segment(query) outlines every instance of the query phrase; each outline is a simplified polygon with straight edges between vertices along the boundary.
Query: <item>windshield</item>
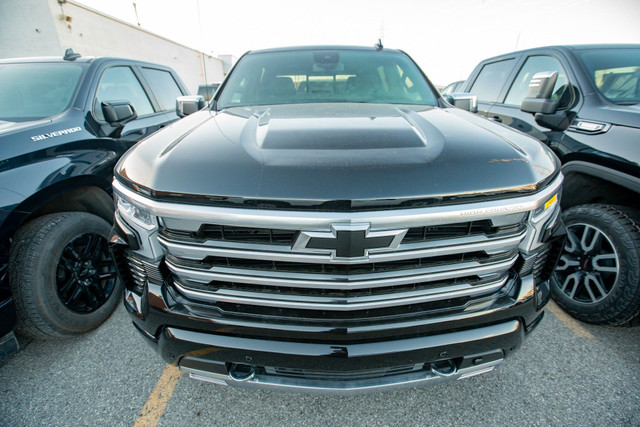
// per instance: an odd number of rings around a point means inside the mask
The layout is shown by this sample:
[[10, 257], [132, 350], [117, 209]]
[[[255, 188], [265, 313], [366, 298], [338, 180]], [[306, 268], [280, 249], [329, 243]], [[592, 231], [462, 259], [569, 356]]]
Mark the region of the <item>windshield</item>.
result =
[[67, 64], [30, 63], [28, 64], [0, 64], [0, 120], [13, 121], [26, 121], [44, 118], [56, 115], [64, 111], [69, 105], [79, 81], [83, 68], [79, 65]]
[[246, 55], [238, 63], [218, 97], [217, 105], [218, 109], [240, 106], [300, 103], [351, 102], [431, 105], [436, 105], [436, 97], [416, 65], [404, 54], [386, 51], [299, 50], [283, 52], [266, 52]]
[[603, 49], [582, 52], [580, 56], [586, 67], [590, 77], [601, 94], [610, 101], [622, 105], [632, 105], [640, 102], [640, 49]]

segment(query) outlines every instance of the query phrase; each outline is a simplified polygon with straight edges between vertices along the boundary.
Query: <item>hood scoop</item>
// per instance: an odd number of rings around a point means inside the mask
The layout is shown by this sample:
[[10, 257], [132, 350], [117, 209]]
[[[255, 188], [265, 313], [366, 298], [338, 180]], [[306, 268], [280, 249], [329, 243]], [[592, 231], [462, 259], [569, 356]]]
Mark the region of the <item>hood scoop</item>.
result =
[[436, 128], [414, 111], [391, 107], [386, 110], [384, 115], [362, 115], [345, 117], [339, 114], [316, 117], [306, 117], [293, 114], [279, 114], [270, 108], [256, 111], [248, 118], [240, 136], [239, 140], [245, 151], [258, 161], [268, 165], [319, 165], [350, 166], [414, 164], [428, 162], [439, 155], [444, 145], [444, 138]]

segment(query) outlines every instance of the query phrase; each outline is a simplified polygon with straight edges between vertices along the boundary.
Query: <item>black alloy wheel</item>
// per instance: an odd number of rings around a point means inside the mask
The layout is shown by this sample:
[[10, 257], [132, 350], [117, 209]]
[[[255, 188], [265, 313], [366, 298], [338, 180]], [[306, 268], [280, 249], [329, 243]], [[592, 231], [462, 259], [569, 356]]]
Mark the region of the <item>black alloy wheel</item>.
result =
[[108, 242], [111, 225], [101, 217], [83, 212], [64, 212], [41, 216], [23, 225], [16, 234], [12, 245], [9, 265], [11, 289], [18, 315], [17, 331], [35, 338], [49, 339], [66, 338], [94, 329], [107, 319], [117, 305], [122, 291], [122, 285], [116, 274], [116, 269], [109, 255]]
[[109, 254], [107, 239], [95, 233], [85, 233], [75, 238], [67, 244], [58, 260], [56, 279], [56, 287], [62, 303], [69, 309], [79, 313], [90, 313], [95, 311], [103, 305], [114, 291], [117, 279], [116, 270]]

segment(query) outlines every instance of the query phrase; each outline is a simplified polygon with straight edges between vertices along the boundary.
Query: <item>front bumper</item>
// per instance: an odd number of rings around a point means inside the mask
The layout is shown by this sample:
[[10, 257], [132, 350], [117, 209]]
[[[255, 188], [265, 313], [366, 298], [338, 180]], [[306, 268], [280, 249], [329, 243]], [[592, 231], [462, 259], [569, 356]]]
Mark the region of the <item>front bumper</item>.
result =
[[196, 312], [180, 302], [170, 287], [151, 283], [141, 299], [133, 300], [131, 291], [126, 291], [125, 304], [137, 329], [164, 360], [177, 366], [192, 378], [235, 387], [324, 394], [354, 394], [392, 390], [466, 378], [491, 371], [522, 344], [525, 337], [541, 320], [543, 311], [536, 308], [547, 301], [536, 301], [539, 290], [532, 277], [514, 278], [513, 293], [497, 300], [484, 311], [397, 325], [394, 329], [308, 329], [275, 325], [247, 324]]
[[[426, 299], [416, 302], [403, 299], [401, 305], [349, 307], [351, 303], [368, 300], [362, 293], [351, 299], [347, 292], [340, 293], [336, 304], [331, 305], [330, 296], [316, 293], [332, 286], [311, 268], [307, 274], [300, 274], [282, 262], [299, 261], [293, 248], [281, 244], [278, 249], [259, 247], [261, 257], [274, 261], [273, 268], [282, 272], [281, 276], [270, 276], [256, 251], [240, 250], [216, 235], [207, 235], [215, 244], [207, 245], [190, 240], [185, 244], [171, 234], [157, 235], [159, 229], [142, 227], [137, 216], [128, 222], [117, 213], [111, 240], [112, 252], [125, 286], [125, 305], [136, 327], [166, 362], [176, 365], [194, 378], [227, 385], [293, 391], [347, 394], [410, 387], [451, 379], [460, 379], [490, 371], [521, 345], [524, 338], [540, 321], [549, 295], [548, 276], [553, 268], [562, 245], [563, 230], [557, 208], [527, 220], [529, 213], [549, 203], [546, 196], [531, 204], [517, 205], [524, 213], [508, 213], [495, 219], [495, 224], [507, 224], [520, 242], [516, 256], [514, 247], [481, 247], [500, 276], [499, 287], [463, 295], [443, 292], [432, 304]], [[198, 219], [197, 224], [181, 223], [182, 214], [162, 211], [162, 222], [167, 230], [200, 230], [206, 219]], [[185, 281], [197, 285], [198, 280], [190, 271], [203, 274], [212, 296], [219, 285], [226, 291], [208, 299], [181, 289]], [[401, 275], [397, 283], [391, 283], [392, 292], [409, 292]], [[258, 217], [252, 210], [241, 217], [245, 227]], [[233, 258], [226, 267], [216, 264], [221, 256]], [[491, 256], [511, 250], [507, 262]], [[310, 289], [306, 292], [292, 292], [286, 287], [295, 285]], [[435, 276], [449, 259], [432, 265]], [[517, 227], [528, 220], [526, 235]], [[365, 289], [377, 290], [365, 278]], [[456, 252], [455, 262], [460, 263], [465, 259]], [[234, 279], [249, 286], [234, 287]], [[303, 297], [305, 307], [293, 306]], [[295, 282], [302, 277], [318, 282]], [[434, 243], [420, 241], [417, 245], [427, 246]], [[379, 301], [388, 294], [374, 294]], [[495, 212], [473, 211], [487, 216]], [[181, 258], [191, 260], [180, 267]], [[260, 267], [250, 271], [247, 263]], [[481, 279], [484, 271], [473, 271]], [[425, 219], [417, 214], [416, 224]], [[470, 276], [470, 271], [453, 275]], [[232, 294], [244, 298], [225, 298]], [[306, 229], [304, 224], [291, 229]], [[385, 213], [392, 222], [396, 217]], [[192, 264], [202, 261], [202, 268]]]
[[[523, 341], [524, 331], [521, 324], [516, 320], [466, 331], [380, 343], [367, 343], [337, 346], [328, 344], [290, 343], [219, 336], [170, 328], [165, 329], [159, 341], [161, 348], [180, 346], [196, 342], [200, 349], [188, 353], [179, 359], [178, 366], [193, 378], [218, 384], [240, 387], [323, 394], [350, 394], [393, 390], [430, 384], [448, 380], [458, 380], [491, 371], [503, 360], [505, 353], [503, 346], [515, 348]], [[216, 352], [216, 359], [232, 358], [239, 353], [247, 354], [244, 363], [232, 363], [209, 359], [206, 355]], [[447, 358], [451, 354], [468, 354], [463, 357]], [[291, 365], [297, 368], [282, 368], [281, 365]], [[306, 369], [299, 368], [306, 365], [317, 367]], [[328, 364], [335, 369], [325, 369]]]

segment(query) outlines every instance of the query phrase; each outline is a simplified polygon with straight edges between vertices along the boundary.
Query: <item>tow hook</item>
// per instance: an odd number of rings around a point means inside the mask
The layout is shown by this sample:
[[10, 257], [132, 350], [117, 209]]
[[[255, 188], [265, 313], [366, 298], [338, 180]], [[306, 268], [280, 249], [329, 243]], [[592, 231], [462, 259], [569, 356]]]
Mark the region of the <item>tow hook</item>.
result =
[[449, 377], [454, 375], [457, 371], [457, 367], [455, 363], [451, 359], [443, 360], [431, 363], [430, 366], [431, 372], [436, 375], [443, 377]]

